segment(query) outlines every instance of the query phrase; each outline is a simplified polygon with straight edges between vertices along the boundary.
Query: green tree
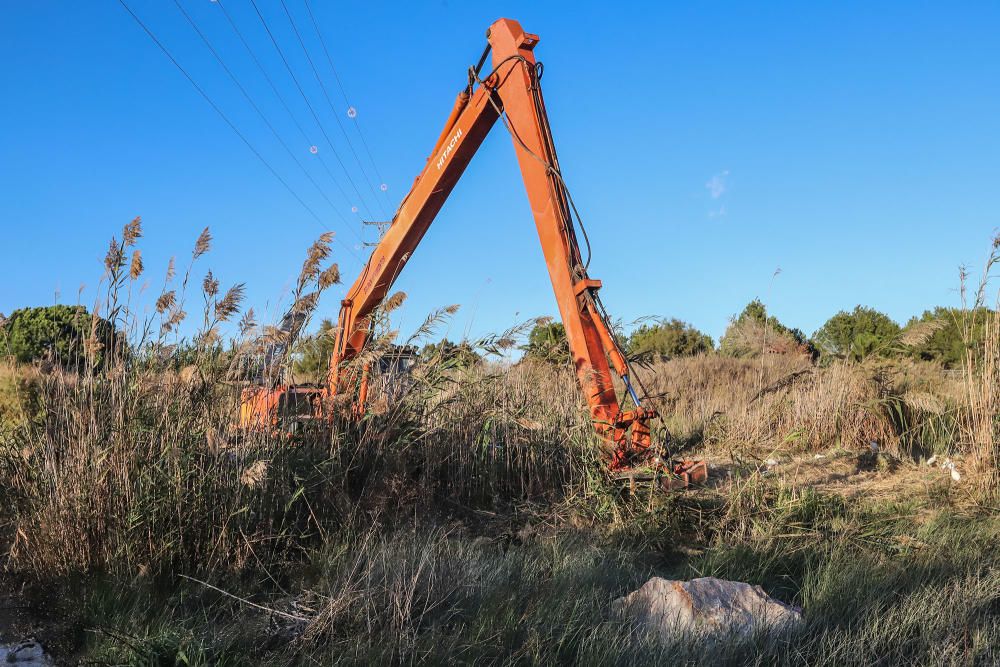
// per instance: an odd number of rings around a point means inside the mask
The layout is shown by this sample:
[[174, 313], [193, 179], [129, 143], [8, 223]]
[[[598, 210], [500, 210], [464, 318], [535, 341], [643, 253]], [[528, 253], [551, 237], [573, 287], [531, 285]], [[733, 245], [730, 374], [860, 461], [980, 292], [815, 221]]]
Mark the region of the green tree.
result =
[[475, 366], [482, 362], [482, 358], [468, 342], [454, 343], [446, 338], [437, 343], [430, 343], [424, 346], [420, 352], [421, 359], [430, 360], [439, 360], [454, 366], [463, 368]]
[[932, 310], [927, 310], [919, 317], [911, 318], [904, 329], [901, 339], [908, 349], [911, 356], [922, 360], [938, 362], [949, 368], [958, 367], [963, 363], [969, 348], [978, 349], [984, 342], [984, 326], [991, 311], [985, 308], [965, 310], [960, 308], [944, 307], [936, 307]]
[[628, 347], [630, 355], [659, 355], [669, 357], [690, 356], [714, 350], [714, 342], [710, 337], [689, 324], [675, 318], [675, 319], [661, 321], [655, 324], [644, 324], [635, 330], [629, 338]]
[[814, 339], [822, 355], [843, 358], [860, 361], [873, 355], [889, 356], [898, 352], [901, 329], [899, 325], [886, 315], [874, 309], [858, 305], [852, 312], [841, 311], [829, 319], [814, 335]]
[[523, 348], [526, 358], [546, 361], [561, 364], [568, 364], [572, 360], [566, 336], [564, 325], [559, 322], [551, 321], [549, 322], [536, 324], [529, 333], [527, 344]]
[[42, 307], [32, 307], [15, 310], [2, 324], [2, 339], [0, 349], [20, 362], [27, 363], [39, 360], [49, 360], [67, 368], [76, 368], [83, 362], [88, 339], [92, 342], [98, 359], [102, 358], [99, 350], [107, 350], [115, 339], [112, 325], [103, 318], [93, 318], [83, 306], [54, 305]]
[[766, 351], [789, 354], [794, 353], [812, 353], [811, 344], [800, 329], [787, 327], [775, 317], [767, 314], [766, 306], [758, 299], [753, 299], [738, 316], [732, 319], [720, 341], [720, 352], [728, 356], [743, 357], [757, 356]]
[[334, 337], [335, 323], [329, 319], [322, 319], [317, 332], [310, 335], [302, 336], [296, 344], [293, 350], [293, 360], [292, 370], [295, 375], [315, 381], [319, 381], [326, 376], [335, 341]]

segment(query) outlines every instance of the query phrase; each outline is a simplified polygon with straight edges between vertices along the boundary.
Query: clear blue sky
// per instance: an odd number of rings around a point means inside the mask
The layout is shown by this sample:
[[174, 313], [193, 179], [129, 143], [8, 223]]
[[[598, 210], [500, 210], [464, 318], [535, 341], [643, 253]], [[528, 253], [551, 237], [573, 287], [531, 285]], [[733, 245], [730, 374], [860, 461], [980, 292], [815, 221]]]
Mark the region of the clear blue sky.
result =
[[[603, 299], [617, 317], [677, 316], [719, 337], [731, 315], [759, 296], [782, 321], [811, 333], [835, 312], [861, 303], [881, 309], [900, 322], [930, 306], [957, 302], [957, 265], [979, 265], [1000, 219], [995, 210], [1000, 167], [1000, 4], [943, 2], [761, 3], [339, 2], [311, 1], [394, 208], [422, 166], [469, 66], [482, 52], [486, 27], [499, 16], [515, 18], [542, 38], [535, 54], [545, 63], [544, 89], [563, 169], [586, 221], [595, 251], [590, 273], [604, 281]], [[108, 239], [136, 214], [144, 218], [146, 263], [154, 293], [170, 254], [185, 256], [202, 227], [211, 226], [216, 246], [200, 269], [212, 268], [225, 284], [244, 280], [256, 308], [273, 315], [320, 225], [286, 192], [114, 0], [5, 3], [0, 28], [0, 222], [2, 226], [0, 312], [60, 300], [73, 303], [82, 282], [91, 301]], [[400, 322], [405, 330], [438, 305], [463, 304], [450, 336], [501, 330], [515, 321], [556, 311], [509, 137], [497, 126], [397, 283], [410, 296]], [[328, 206], [254, 113], [174, 6], [166, 0], [133, 0], [129, 3], [275, 168], [348, 246], [355, 246], [359, 219], [319, 165], [213, 1], [180, 0], [336, 207]], [[246, 0], [224, 2], [336, 176], [340, 170]], [[362, 193], [373, 199], [313, 78], [277, 1], [257, 0]], [[353, 128], [300, 0], [287, 0], [348, 131]], [[345, 282], [354, 280], [360, 265], [337, 245]], [[322, 313], [334, 317], [340, 296], [335, 291], [323, 301]]]

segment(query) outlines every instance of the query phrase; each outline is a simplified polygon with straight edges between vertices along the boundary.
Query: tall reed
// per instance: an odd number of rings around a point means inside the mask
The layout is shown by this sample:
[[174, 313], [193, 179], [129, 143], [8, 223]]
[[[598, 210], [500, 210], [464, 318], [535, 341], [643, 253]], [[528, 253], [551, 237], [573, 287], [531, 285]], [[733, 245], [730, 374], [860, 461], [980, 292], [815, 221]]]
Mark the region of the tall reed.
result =
[[[991, 305], [989, 286], [994, 268], [1000, 261], [1000, 233], [994, 237], [977, 286], [970, 303], [967, 294], [967, 272], [963, 269], [961, 273], [961, 290], [963, 305], [961, 328], [965, 343], [964, 371], [967, 401], [966, 436], [975, 459], [984, 473], [981, 478], [982, 491], [991, 496], [1000, 496], [1000, 294], [992, 304], [994, 309], [987, 308]], [[981, 336], [975, 335], [981, 330]]]

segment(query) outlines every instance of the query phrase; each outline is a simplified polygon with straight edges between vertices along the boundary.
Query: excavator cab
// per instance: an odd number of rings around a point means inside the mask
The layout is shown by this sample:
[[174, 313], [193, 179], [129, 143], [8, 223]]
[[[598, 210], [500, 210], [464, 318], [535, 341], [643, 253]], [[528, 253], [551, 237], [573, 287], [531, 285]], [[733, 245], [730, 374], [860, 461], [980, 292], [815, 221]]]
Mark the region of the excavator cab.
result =
[[325, 391], [321, 385], [280, 385], [272, 388], [261, 386], [253, 386], [242, 389], [238, 427], [242, 430], [259, 430], [290, 437], [300, 433], [305, 426], [322, 420], [323, 414], [322, 402]]
[[322, 403], [323, 389], [318, 385], [293, 385], [286, 388], [279, 398], [277, 409], [278, 418], [283, 430], [291, 435], [297, 434], [305, 427], [322, 419], [323, 414]]

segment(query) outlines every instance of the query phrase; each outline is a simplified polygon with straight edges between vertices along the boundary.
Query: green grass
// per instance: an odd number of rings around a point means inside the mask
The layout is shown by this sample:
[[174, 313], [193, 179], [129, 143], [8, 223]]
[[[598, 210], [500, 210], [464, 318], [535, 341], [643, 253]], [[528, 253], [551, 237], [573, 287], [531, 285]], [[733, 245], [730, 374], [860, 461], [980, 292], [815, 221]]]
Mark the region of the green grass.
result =
[[[641, 517], [642, 530], [573, 528], [552, 515], [527, 514], [523, 524], [507, 516], [471, 522], [436, 514], [382, 524], [357, 521], [334, 533], [303, 562], [281, 568], [254, 567], [208, 581], [245, 602], [183, 577], [95, 578], [86, 585], [65, 584], [61, 595], [68, 609], [76, 609], [77, 651], [88, 659], [138, 665], [447, 663], [452, 664], [955, 664], [994, 664], [1000, 657], [1000, 561], [996, 551], [1000, 528], [996, 516], [961, 512], [946, 506], [849, 504], [838, 498], [756, 481], [724, 498], [710, 494], [671, 500]], [[614, 615], [610, 603], [655, 575], [673, 578], [714, 576], [759, 584], [774, 597], [802, 606], [808, 623], [800, 632], [784, 638], [707, 645], [682, 638], [666, 646]]]

